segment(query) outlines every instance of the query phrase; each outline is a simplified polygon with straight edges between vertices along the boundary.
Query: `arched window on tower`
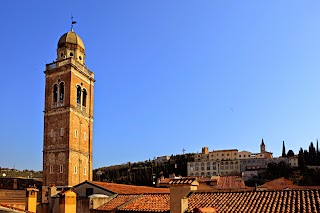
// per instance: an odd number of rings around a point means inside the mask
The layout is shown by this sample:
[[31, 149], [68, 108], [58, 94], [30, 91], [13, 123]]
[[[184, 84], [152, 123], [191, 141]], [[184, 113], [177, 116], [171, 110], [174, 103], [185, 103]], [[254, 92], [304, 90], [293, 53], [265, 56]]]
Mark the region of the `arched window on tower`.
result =
[[60, 83], [59, 94], [60, 92], [59, 96], [59, 100], [61, 103], [64, 99], [64, 82], [62, 82]]
[[57, 102], [58, 100], [58, 85], [56, 84], [54, 84], [53, 89], [53, 102]]
[[86, 107], [86, 103], [87, 95], [86, 89], [83, 89], [82, 100], [82, 106]]
[[81, 88], [78, 84], [77, 89], [77, 96], [76, 100], [77, 104], [81, 104]]

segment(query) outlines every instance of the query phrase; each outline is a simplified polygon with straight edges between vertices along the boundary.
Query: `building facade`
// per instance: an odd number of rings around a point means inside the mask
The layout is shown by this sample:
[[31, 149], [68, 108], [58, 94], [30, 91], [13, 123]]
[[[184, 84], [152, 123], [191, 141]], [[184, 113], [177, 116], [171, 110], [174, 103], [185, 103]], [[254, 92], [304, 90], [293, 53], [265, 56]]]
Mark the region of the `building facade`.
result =
[[57, 58], [55, 62], [46, 65], [45, 76], [45, 95], [44, 118], [44, 133], [43, 156], [43, 192], [49, 185], [62, 186], [73, 186], [87, 180], [92, 180], [92, 156], [93, 122], [94, 74], [85, 64], [85, 47], [81, 38], [72, 30], [62, 35], [58, 42], [57, 53]]
[[267, 151], [266, 150], [266, 146], [262, 138], [260, 146], [260, 153], [253, 153], [248, 151], [244, 151], [238, 152], [238, 149], [218, 150], [214, 150], [210, 152], [209, 151], [208, 147], [203, 147], [202, 152], [194, 155], [195, 162], [187, 162], [187, 176], [206, 176], [208, 177], [214, 175], [232, 175], [239, 174], [244, 171], [249, 170], [262, 170], [267, 168], [268, 159], [272, 159], [272, 153]]
[[194, 159], [195, 157], [195, 162], [187, 162], [187, 176], [205, 176], [209, 177], [215, 175], [223, 175], [240, 174], [240, 161], [238, 158], [238, 149], [220, 150], [216, 150], [209, 152], [208, 147], [202, 147], [202, 153], [195, 154]]

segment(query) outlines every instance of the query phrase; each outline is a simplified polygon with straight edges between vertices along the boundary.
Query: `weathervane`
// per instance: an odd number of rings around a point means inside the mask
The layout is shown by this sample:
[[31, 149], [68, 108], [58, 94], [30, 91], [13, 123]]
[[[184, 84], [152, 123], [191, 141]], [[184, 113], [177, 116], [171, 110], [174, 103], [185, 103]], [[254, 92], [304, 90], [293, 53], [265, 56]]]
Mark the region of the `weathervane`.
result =
[[73, 20], [73, 17], [71, 13], [71, 31], [75, 30], [73, 29], [73, 25], [77, 23], [77, 22]]

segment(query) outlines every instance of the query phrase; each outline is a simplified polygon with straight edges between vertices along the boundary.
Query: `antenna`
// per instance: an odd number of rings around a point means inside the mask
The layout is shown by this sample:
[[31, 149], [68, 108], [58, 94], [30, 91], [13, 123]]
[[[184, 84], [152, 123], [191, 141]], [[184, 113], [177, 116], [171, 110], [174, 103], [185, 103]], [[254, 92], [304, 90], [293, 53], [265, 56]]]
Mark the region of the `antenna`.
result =
[[73, 16], [71, 12], [71, 31], [73, 32], [74, 31], [73, 26], [73, 25], [77, 23], [77, 22], [73, 20]]
[[182, 150], [183, 154], [184, 154], [186, 150], [183, 148]]

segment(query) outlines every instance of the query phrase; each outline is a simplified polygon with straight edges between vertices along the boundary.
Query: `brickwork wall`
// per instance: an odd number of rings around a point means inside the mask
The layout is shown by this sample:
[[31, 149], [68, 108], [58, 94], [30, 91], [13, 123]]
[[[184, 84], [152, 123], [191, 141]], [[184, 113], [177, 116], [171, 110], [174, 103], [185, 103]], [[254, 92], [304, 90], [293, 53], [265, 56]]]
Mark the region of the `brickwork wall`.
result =
[[[93, 103], [93, 81], [78, 70], [72, 66], [67, 64], [52, 71], [46, 71], [46, 78], [45, 103], [44, 142], [43, 165], [43, 174], [44, 186], [48, 186], [52, 184], [59, 186], [72, 186], [77, 184], [86, 180], [92, 180], [92, 153]], [[62, 106], [58, 106], [53, 107], [53, 85], [63, 81], [65, 86], [64, 99]], [[87, 96], [86, 107], [81, 106], [76, 102], [77, 94], [77, 86], [79, 86], [87, 91]], [[60, 133], [62, 127], [64, 129], [63, 134]], [[62, 164], [62, 172], [59, 171]], [[50, 172], [50, 167], [52, 168]]]

